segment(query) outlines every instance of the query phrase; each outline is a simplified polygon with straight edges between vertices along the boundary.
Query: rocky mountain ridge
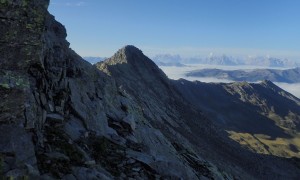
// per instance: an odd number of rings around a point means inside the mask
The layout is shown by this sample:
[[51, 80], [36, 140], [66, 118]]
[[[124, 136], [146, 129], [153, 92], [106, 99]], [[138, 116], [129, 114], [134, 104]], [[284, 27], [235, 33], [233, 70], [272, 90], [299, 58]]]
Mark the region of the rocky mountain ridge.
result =
[[69, 48], [69, 44], [66, 40], [66, 29], [46, 11], [50, 0], [1, 0], [0, 5], [0, 31], [1, 35], [0, 54], [0, 94], [3, 99], [0, 103], [0, 177], [39, 179], [180, 179], [263, 179], [267, 178], [282, 179], [299, 177], [299, 168], [295, 162], [283, 158], [259, 155], [246, 150], [227, 137], [226, 133], [200, 112], [198, 108], [193, 108], [184, 98], [162, 71], [138, 49], [132, 46], [127, 46], [121, 49], [112, 57], [93, 66], [84, 60]]

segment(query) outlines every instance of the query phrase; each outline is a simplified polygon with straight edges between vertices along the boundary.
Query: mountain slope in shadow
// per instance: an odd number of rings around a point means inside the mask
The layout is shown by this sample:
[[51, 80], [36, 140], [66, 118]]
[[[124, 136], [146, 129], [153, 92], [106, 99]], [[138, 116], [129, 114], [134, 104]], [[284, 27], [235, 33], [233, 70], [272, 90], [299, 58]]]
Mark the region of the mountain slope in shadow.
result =
[[299, 135], [300, 119], [300, 100], [294, 96], [281, 89], [268, 80], [257, 84], [253, 84], [245, 82], [237, 83], [203, 83], [198, 81], [190, 82], [182, 79], [173, 82], [182, 94], [190, 103], [204, 111], [206, 115], [215, 121], [230, 133], [232, 138], [249, 148], [257, 152], [285, 157], [295, 156], [300, 157]]

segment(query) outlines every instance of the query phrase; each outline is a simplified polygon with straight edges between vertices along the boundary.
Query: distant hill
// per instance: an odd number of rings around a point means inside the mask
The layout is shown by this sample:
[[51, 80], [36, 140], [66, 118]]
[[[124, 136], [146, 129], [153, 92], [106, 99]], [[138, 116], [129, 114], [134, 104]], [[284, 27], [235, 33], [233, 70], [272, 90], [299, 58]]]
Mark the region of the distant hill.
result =
[[159, 66], [168, 66], [183, 67], [187, 65], [185, 65], [177, 62], [171, 63], [157, 62], [154, 62]]
[[270, 69], [266, 69], [244, 70], [232, 70], [210, 69], [204, 69], [192, 71], [186, 74], [187, 76], [198, 77], [213, 77], [221, 79], [226, 79], [236, 81], [243, 81], [254, 82], [264, 80], [266, 79], [275, 82], [295, 83], [299, 83], [300, 81], [300, 68], [295, 68], [294, 69], [280, 70]]

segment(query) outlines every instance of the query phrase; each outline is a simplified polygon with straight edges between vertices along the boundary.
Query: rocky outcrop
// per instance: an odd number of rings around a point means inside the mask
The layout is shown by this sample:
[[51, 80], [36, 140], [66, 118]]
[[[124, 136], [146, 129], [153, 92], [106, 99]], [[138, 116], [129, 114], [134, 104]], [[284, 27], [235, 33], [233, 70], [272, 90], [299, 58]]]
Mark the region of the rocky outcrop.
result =
[[226, 134], [201, 114], [197, 108], [192, 108], [160, 69], [138, 49], [132, 46], [126, 46], [119, 51], [111, 58], [94, 66], [85, 61], [69, 48], [69, 44], [66, 40], [66, 29], [47, 12], [48, 0], [18, 0], [14, 1], [0, 0], [0, 19], [1, 34], [0, 49], [0, 92], [2, 99], [0, 103], [0, 175], [6, 177], [37, 179], [151, 179], [213, 179], [294, 178], [299, 176], [298, 169], [295, 165], [285, 160], [273, 158], [266, 158], [242, 149], [235, 143], [226, 138]]

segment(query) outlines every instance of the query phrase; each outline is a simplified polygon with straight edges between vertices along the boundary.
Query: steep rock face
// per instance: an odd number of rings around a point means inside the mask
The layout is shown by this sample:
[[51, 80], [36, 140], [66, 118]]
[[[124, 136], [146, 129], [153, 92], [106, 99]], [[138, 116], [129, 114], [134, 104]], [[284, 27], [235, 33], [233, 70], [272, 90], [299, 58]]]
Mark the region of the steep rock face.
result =
[[[0, 119], [1, 123], [0, 142], [1, 164], [1, 175], [17, 177], [28, 176], [32, 178], [43, 177], [51, 177], [58, 178], [71, 177], [110, 178], [124, 171], [124, 176], [132, 177], [140, 174], [131, 169], [138, 165], [143, 176], [155, 176], [142, 162], [131, 159], [131, 163], [115, 170], [116, 166], [129, 160], [125, 155], [125, 140], [113, 129], [108, 126], [108, 114], [123, 118], [125, 122], [121, 126], [130, 131], [135, 126], [131, 117], [126, 115], [121, 107], [121, 100], [126, 101], [125, 97], [120, 94], [120, 90], [115, 86], [113, 80], [86, 62], [69, 48], [69, 43], [65, 40], [66, 32], [63, 26], [54, 19], [47, 11], [48, 1], [32, 1], [24, 0], [22, 1], [1, 1], [1, 65], [1, 80], [0, 94], [4, 99], [1, 103], [1, 114]], [[100, 164], [110, 172], [104, 170]]]
[[227, 84], [221, 83], [213, 83], [191, 82], [184, 80], [173, 81], [176, 86], [182, 93], [193, 105], [203, 109], [207, 115], [216, 121], [225, 129], [230, 132], [232, 138], [253, 151], [265, 154], [271, 154], [283, 157], [292, 157], [290, 156], [300, 157], [299, 137], [300, 113], [300, 100], [292, 95], [286, 92], [278, 87], [270, 81], [264, 81], [258, 84], [252, 84], [244, 82], [240, 83], [231, 83]]
[[1, 100], [0, 104], [1, 110], [0, 120], [1, 124], [0, 141], [1, 166], [3, 171], [9, 175], [18, 174], [23, 174], [22, 170], [26, 170], [30, 166], [36, 166], [37, 162], [35, 154], [35, 149], [32, 140], [32, 134], [29, 129], [31, 125], [25, 115], [26, 110], [30, 105], [29, 99], [33, 100], [31, 92], [30, 83], [32, 79], [28, 76], [27, 71], [35, 64], [40, 63], [42, 53], [39, 49], [43, 49], [42, 40], [42, 32], [44, 29], [45, 14], [47, 14], [48, 1], [7, 1], [5, 0], [0, 2], [0, 15], [1, 19], [0, 24], [0, 44], [0, 65], [1, 69], [0, 72], [1, 76], [0, 80], [0, 94]]

